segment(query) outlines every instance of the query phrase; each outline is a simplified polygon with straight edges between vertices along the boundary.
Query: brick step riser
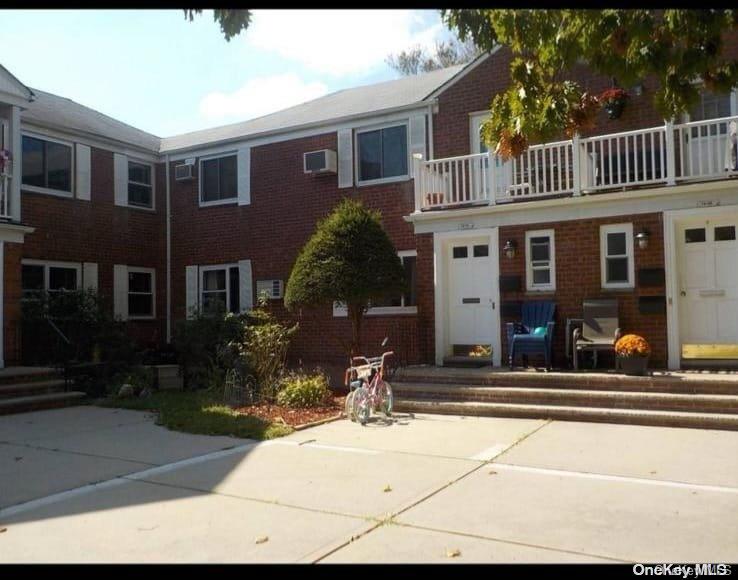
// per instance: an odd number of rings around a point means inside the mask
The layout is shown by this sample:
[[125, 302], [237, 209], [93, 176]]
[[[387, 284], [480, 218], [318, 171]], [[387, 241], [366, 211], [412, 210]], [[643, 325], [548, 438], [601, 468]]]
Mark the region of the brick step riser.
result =
[[415, 401], [397, 400], [395, 404], [395, 412], [407, 412], [458, 415], [496, 417], [563, 420], [573, 421], [672, 427], [729, 430], [738, 430], [738, 417], [727, 415], [723, 417], [712, 419], [697, 417], [692, 418], [672, 417], [668, 415], [647, 417], [639, 416], [628, 417], [618, 416], [603, 416], [602, 414], [589, 412], [584, 409], [571, 412], [561, 411], [552, 411], [548, 409], [498, 409], [494, 410], [473, 408], [465, 409], [455, 408], [446, 408], [442, 405], [436, 405], [432, 406]]
[[507, 394], [503, 395], [492, 393], [487, 394], [461, 393], [439, 393], [410, 391], [403, 391], [395, 387], [393, 393], [398, 399], [415, 401], [456, 403], [461, 402], [476, 402], [512, 404], [550, 405], [645, 410], [732, 414], [738, 415], [738, 400], [714, 402], [704, 402], [655, 400], [609, 397], [599, 397], [571, 395], [516, 394], [512, 395]]
[[50, 401], [38, 403], [30, 402], [13, 406], [8, 408], [0, 407], [0, 415], [6, 415], [37, 411], [48, 410], [78, 405], [80, 404], [80, 399], [67, 399], [69, 400]]
[[7, 399], [25, 396], [29, 396], [56, 393], [61, 393], [65, 390], [63, 385], [59, 386], [51, 386], [40, 388], [35, 388], [31, 386], [26, 386], [0, 391], [0, 401]]
[[738, 396], [738, 383], [734, 382], [723, 383], [711, 381], [707, 381], [697, 384], [649, 382], [595, 382], [575, 381], [557, 378], [553, 379], [544, 376], [522, 377], [481, 378], [462, 376], [439, 377], [435, 376], [414, 376], [404, 379], [396, 377], [389, 382], [398, 390], [403, 383], [417, 384], [422, 383], [432, 385], [462, 385], [495, 388], [526, 388], [578, 389], [587, 390], [632, 392], [733, 395]]
[[53, 380], [63, 380], [63, 373], [51, 372], [50, 373], [32, 374], [20, 374], [16, 375], [0, 376], [0, 386], [6, 385], [26, 383], [41, 382]]

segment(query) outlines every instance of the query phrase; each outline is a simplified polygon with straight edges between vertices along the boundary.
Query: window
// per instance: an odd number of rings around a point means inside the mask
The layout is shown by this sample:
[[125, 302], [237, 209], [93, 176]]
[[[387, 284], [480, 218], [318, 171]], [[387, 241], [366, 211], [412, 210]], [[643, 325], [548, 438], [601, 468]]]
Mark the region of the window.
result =
[[257, 296], [260, 297], [265, 291], [270, 299], [281, 299], [283, 296], [283, 281], [280, 279], [275, 279], [273, 280], [261, 280], [257, 281], [256, 286]]
[[[376, 315], [402, 313], [413, 314], [417, 312], [417, 275], [416, 271], [417, 257], [417, 253], [415, 250], [399, 251], [398, 253], [404, 268], [406, 278], [408, 282], [408, 291], [404, 293], [394, 296], [390, 296], [380, 300], [372, 302], [371, 307], [367, 310], [367, 315]], [[343, 317], [347, 316], [347, 310], [344, 304], [335, 303], [333, 309], [333, 315]]]
[[201, 160], [200, 167], [200, 181], [201, 203], [205, 204], [210, 203], [217, 203], [228, 200], [233, 200], [237, 198], [237, 158], [236, 154], [226, 156]]
[[132, 161], [128, 161], [128, 204], [133, 206], [149, 208], [153, 208], [152, 165]]
[[22, 141], [22, 184], [33, 190], [44, 192], [63, 192], [71, 195], [72, 189], [72, 149], [71, 145], [55, 141], [44, 140], [23, 134]]
[[705, 228], [693, 228], [685, 230], [685, 243], [700, 243], [706, 241], [706, 232]]
[[128, 267], [128, 318], [154, 318], [155, 314], [155, 302], [154, 298], [155, 294], [155, 271], [151, 269]]
[[201, 290], [200, 305], [203, 312], [208, 313], [216, 313], [224, 310], [229, 312], [236, 313], [240, 312], [240, 301], [239, 270], [238, 265], [228, 265], [226, 266], [210, 266], [200, 268], [201, 275], [200, 286]]
[[[689, 113], [689, 121], [703, 121], [727, 117], [731, 116], [731, 93], [719, 94], [706, 91], [702, 91], [699, 102]], [[727, 123], [721, 123], [691, 128], [691, 136], [695, 138], [699, 136], [704, 137], [708, 136], [708, 129], [710, 135], [714, 136], [718, 134], [726, 134], [727, 130]]]
[[403, 124], [379, 129], [357, 132], [357, 153], [359, 182], [364, 182], [408, 176], [407, 126]]
[[554, 230], [526, 231], [526, 286], [528, 291], [555, 291], [555, 257]]
[[736, 227], [732, 225], [729, 226], [718, 226], [714, 228], [714, 239], [717, 243], [717, 241], [732, 241], [736, 240]]
[[601, 278], [602, 288], [634, 288], [633, 225], [627, 224], [618, 224], [604, 225], [600, 227]]
[[72, 263], [25, 261], [22, 264], [22, 291], [23, 299], [33, 299], [43, 292], [55, 293], [77, 289], [79, 284], [81, 270], [80, 265]]

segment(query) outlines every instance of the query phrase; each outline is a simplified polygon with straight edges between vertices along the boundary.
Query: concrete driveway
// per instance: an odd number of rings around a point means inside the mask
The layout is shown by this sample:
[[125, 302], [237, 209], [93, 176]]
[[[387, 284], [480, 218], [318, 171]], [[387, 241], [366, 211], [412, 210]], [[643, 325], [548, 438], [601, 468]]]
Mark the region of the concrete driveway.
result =
[[526, 420], [438, 416], [399, 416], [390, 422], [378, 420], [363, 428], [344, 420], [302, 431], [278, 440], [259, 443], [241, 439], [187, 435], [155, 426], [151, 415], [133, 411], [80, 407], [0, 418], [0, 531], [0, 562], [590, 562], [737, 561], [738, 552], [738, 432]]

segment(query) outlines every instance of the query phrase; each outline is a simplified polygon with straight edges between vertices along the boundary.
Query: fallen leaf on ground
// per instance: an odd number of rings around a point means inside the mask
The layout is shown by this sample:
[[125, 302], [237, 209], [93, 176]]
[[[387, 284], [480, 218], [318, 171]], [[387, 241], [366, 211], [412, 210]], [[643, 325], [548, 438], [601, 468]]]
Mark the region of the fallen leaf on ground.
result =
[[392, 491], [392, 487], [388, 484], [384, 487], [383, 491], [386, 492], [390, 492]]
[[266, 542], [269, 540], [268, 536], [260, 536], [255, 539], [255, 543], [257, 544], [261, 544]]
[[0, 533], [3, 533], [7, 531], [7, 528], [3, 527], [4, 528], [0, 528]]
[[490, 470], [489, 473], [491, 475], [496, 475], [497, 473], [496, 471], [492, 470]]
[[455, 548], [456, 549], [447, 549], [446, 552], [446, 556], [449, 558], [457, 557], [461, 555], [461, 551], [460, 550]]

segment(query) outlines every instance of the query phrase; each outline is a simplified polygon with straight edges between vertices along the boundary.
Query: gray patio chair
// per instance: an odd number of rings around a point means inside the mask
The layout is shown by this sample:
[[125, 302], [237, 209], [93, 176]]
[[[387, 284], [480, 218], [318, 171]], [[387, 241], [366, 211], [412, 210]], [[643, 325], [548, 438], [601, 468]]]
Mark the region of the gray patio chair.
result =
[[573, 364], [576, 371], [579, 367], [579, 353], [586, 350], [594, 351], [595, 365], [598, 351], [614, 351], [615, 344], [621, 335], [618, 317], [618, 307], [616, 299], [590, 299], [583, 302], [582, 327], [573, 330]]

